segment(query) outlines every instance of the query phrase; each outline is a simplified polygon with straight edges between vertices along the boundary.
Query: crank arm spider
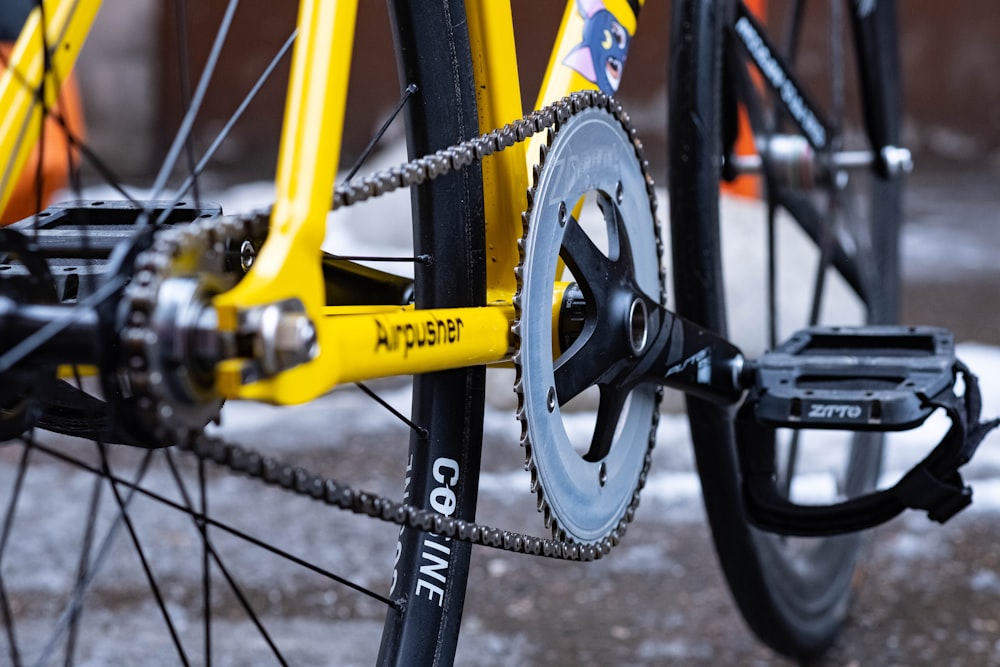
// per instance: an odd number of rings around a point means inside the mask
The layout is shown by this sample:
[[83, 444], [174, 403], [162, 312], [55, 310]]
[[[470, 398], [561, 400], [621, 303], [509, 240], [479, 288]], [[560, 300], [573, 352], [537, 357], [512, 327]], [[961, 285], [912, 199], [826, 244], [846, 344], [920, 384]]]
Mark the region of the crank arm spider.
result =
[[[742, 398], [745, 387], [745, 360], [740, 350], [725, 339], [672, 312], [638, 290], [626, 285], [602, 285], [592, 282], [585, 290], [601, 292], [587, 297], [577, 284], [564, 286], [558, 324], [560, 353], [555, 364], [555, 391], [564, 403], [593, 384], [624, 392], [641, 383], [661, 384], [719, 404], [735, 404]], [[606, 305], [600, 312], [587, 305], [593, 298]]]

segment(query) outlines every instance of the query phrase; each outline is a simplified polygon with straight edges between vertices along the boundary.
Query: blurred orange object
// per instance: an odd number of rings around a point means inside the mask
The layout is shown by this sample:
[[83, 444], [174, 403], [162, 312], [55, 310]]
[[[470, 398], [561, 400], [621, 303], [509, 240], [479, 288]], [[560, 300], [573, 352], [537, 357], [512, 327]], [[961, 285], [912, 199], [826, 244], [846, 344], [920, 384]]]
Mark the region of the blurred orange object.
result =
[[[39, 200], [42, 208], [46, 207], [53, 193], [67, 185], [71, 160], [75, 163], [79, 151], [72, 145], [59, 119], [63, 121], [71, 134], [78, 140], [82, 140], [84, 121], [81, 101], [75, 77], [71, 75], [63, 84], [59, 100], [45, 123], [42, 143], [34, 149], [28, 160], [7, 206], [0, 217], [0, 225], [6, 225], [28, 217], [37, 212]], [[0, 44], [0, 75], [4, 70], [13, 44]], [[41, 160], [41, 186], [39, 189], [39, 160]]]
[[[756, 147], [748, 115], [746, 109], [741, 105], [738, 111], [738, 127], [737, 138], [734, 149], [735, 155], [753, 155], [757, 153]], [[723, 192], [733, 195], [750, 198], [759, 198], [761, 193], [760, 177], [756, 175], [742, 175], [729, 182], [724, 182], [721, 187]], [[755, 17], [766, 22], [767, 0], [746, 0], [745, 5]], [[759, 76], [756, 70], [751, 69], [751, 77], [758, 88], [763, 86]]]

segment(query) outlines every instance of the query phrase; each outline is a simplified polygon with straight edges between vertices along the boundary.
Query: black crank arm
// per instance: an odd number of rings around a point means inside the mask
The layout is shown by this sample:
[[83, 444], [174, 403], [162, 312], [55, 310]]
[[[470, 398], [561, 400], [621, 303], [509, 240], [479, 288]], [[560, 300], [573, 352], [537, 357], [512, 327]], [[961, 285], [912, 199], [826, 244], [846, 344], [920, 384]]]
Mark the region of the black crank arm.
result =
[[656, 307], [654, 316], [647, 318], [656, 327], [646, 350], [642, 352], [633, 374], [639, 374], [643, 381], [657, 383], [718, 404], [735, 404], [741, 400], [747, 382], [744, 356], [738, 348], [724, 338], [662, 307]]

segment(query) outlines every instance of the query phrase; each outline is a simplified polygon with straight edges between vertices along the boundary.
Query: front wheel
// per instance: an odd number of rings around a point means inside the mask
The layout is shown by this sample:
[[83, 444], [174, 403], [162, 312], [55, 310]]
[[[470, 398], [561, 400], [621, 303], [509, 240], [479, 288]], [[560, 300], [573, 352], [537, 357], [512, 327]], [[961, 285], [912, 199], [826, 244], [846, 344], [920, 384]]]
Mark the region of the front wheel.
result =
[[[896, 142], [899, 124], [893, 5], [883, 2], [871, 20], [880, 25], [878, 63], [868, 63], [884, 100], [861, 102], [866, 111], [854, 113], [849, 104], [864, 96], [847, 94], [855, 79], [844, 65], [844, 11], [862, 11], [834, 1], [819, 20], [811, 23], [803, 2], [773, 3], [765, 24], [784, 39], [777, 58], [810, 89], [810, 96], [830, 119], [828, 143], [821, 150], [809, 146], [808, 129], [752, 65], [747, 44], [760, 49], [754, 22], [742, 21], [742, 3], [687, 0], [674, 3], [669, 120], [671, 217], [678, 313], [728, 337], [752, 357], [777, 344], [795, 330], [811, 324], [884, 324], [896, 320], [899, 295], [898, 251], [901, 197], [899, 178], [882, 178], [873, 167], [849, 168], [839, 156], [873, 155], [865, 130], [877, 125]], [[737, 441], [733, 411], [690, 398], [687, 405], [699, 473], [717, 552], [737, 605], [754, 632], [776, 651], [799, 658], [819, 654], [834, 640], [846, 617], [863, 535], [808, 540], [775, 536], [752, 528], [743, 506], [736, 449], [760, 444]], [[777, 439], [777, 468], [784, 493], [798, 502], [824, 504], [863, 493], [874, 485], [881, 465], [881, 436], [771, 431], [762, 437]], [[741, 169], [757, 175], [742, 178], [739, 188], [757, 195], [719, 194]], [[751, 133], [760, 158], [738, 156], [739, 137]], [[817, 36], [802, 32], [821, 23], [827, 44], [816, 51]], [[799, 65], [822, 63], [818, 74]]]

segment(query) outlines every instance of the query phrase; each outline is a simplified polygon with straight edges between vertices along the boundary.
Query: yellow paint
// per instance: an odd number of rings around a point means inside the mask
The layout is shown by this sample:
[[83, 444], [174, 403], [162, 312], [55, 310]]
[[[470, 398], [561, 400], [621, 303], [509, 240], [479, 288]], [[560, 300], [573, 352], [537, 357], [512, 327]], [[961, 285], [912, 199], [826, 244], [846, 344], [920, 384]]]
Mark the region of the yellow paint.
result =
[[[496, 0], [470, 0], [466, 5], [477, 98], [480, 132], [489, 132], [523, 116], [510, 5]], [[482, 162], [486, 224], [487, 280], [487, 302], [510, 302], [516, 287], [514, 270], [519, 260], [516, 242], [521, 236], [521, 213], [526, 207], [526, 192], [528, 185], [524, 143], [519, 143], [487, 158]]]
[[325, 327], [328, 320], [324, 317], [325, 293], [319, 260], [340, 152], [357, 6], [357, 0], [304, 0], [300, 4], [298, 34], [293, 55], [276, 181], [276, 200], [272, 212], [269, 236], [248, 275], [232, 290], [216, 297], [214, 304], [219, 314], [219, 328], [224, 331], [237, 331], [241, 312], [294, 297], [301, 301], [310, 320], [319, 328], [319, 356], [314, 360], [253, 387], [242, 387], [249, 361], [236, 359], [219, 364], [218, 383], [227, 396], [253, 397], [280, 402], [302, 402], [321, 395], [333, 386], [329, 353], [334, 333]]
[[[44, 6], [47, 25], [43, 29], [39, 7], [32, 11], [12, 51], [9, 66], [0, 79], [0, 153], [5, 161], [0, 167], [0, 211], [4, 211], [26, 161], [38, 142], [42, 118], [43, 106], [34, 94], [42, 85], [44, 76], [44, 109], [50, 109], [57, 100], [63, 80], [68, 77], [101, 4], [100, 0], [45, 0]], [[49, 44], [51, 56], [51, 68], [45, 72], [44, 44]]]
[[[391, 312], [350, 315], [334, 315], [324, 318], [319, 328], [320, 346], [324, 351], [321, 364], [328, 389], [337, 384], [388, 376], [414, 374], [508, 360], [511, 354], [510, 328], [513, 317], [512, 305], [484, 307], [418, 310], [400, 307]], [[310, 364], [291, 369], [273, 378], [246, 385], [237, 374], [244, 369], [232, 362], [223, 362], [219, 374], [219, 388], [223, 395], [282, 403], [305, 402], [315, 397]]]

